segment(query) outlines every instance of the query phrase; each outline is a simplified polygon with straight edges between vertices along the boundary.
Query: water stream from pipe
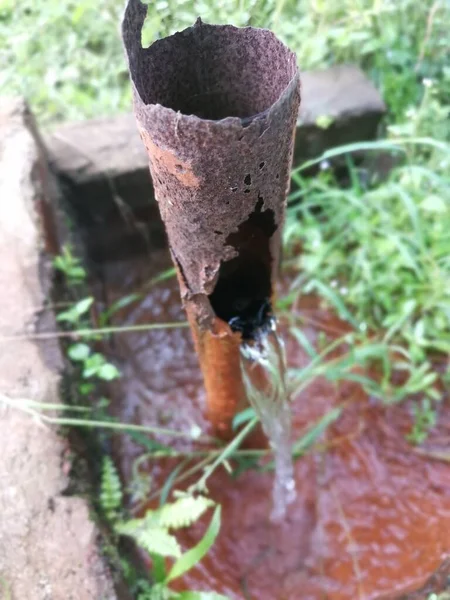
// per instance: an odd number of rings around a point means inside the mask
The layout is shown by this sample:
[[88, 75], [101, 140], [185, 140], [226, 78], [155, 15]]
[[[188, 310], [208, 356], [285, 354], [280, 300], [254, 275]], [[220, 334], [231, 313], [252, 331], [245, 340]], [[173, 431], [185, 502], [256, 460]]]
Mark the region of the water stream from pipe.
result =
[[277, 330], [276, 320], [272, 318], [268, 327], [259, 331], [255, 340], [245, 342], [241, 347], [241, 370], [248, 400], [261, 422], [264, 431], [269, 441], [274, 457], [275, 476], [273, 490], [273, 499], [272, 520], [279, 521], [285, 517], [288, 505], [294, 501], [296, 496], [293, 462], [291, 448], [291, 413], [290, 398], [287, 390], [286, 379], [286, 360], [284, 344]]

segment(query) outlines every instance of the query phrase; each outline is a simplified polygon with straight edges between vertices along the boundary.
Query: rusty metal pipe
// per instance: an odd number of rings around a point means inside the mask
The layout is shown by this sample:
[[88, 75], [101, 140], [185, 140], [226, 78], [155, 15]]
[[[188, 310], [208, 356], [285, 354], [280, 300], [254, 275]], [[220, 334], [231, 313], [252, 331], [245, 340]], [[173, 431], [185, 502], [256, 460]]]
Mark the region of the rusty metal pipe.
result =
[[240, 344], [267, 320], [279, 263], [281, 236], [293, 149], [294, 132], [300, 100], [299, 76], [295, 55], [268, 30], [207, 25], [198, 20], [194, 26], [142, 48], [141, 31], [147, 8], [138, 0], [129, 0], [123, 22], [123, 37], [133, 89], [134, 108], [140, 135], [147, 149], [156, 198], [167, 233], [172, 257], [177, 269], [181, 294], [191, 327], [205, 382], [209, 417], [220, 437], [230, 437], [232, 417], [246, 404], [240, 368]]

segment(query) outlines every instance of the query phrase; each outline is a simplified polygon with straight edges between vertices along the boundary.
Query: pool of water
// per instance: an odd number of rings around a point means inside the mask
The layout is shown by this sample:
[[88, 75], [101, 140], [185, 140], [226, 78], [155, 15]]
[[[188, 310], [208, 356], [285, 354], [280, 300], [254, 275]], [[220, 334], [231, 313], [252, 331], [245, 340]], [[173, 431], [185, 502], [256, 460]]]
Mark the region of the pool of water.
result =
[[[292, 423], [286, 420], [294, 445], [316, 421], [340, 406], [342, 414], [327, 429], [313, 449], [293, 462], [292, 475], [286, 462], [287, 480], [293, 479], [297, 495], [284, 505], [280, 519], [272, 520], [274, 470], [246, 469], [237, 478], [221, 467], [207, 482], [211, 497], [222, 505], [222, 528], [214, 546], [202, 562], [174, 584], [180, 589], [214, 590], [234, 600], [375, 600], [426, 599], [430, 592], [444, 590], [450, 570], [450, 461], [445, 456], [450, 444], [450, 407], [446, 396], [440, 405], [438, 423], [420, 452], [404, 440], [413, 420], [410, 400], [390, 407], [365, 394], [357, 382], [337, 383], [318, 376], [307, 389], [291, 398]], [[205, 401], [201, 375], [188, 328], [113, 335], [104, 345], [103, 351], [120, 367], [122, 378], [107, 388], [111, 412], [122, 421], [186, 430], [196, 427], [206, 434], [211, 433], [204, 415]], [[167, 251], [156, 251], [150, 255], [101, 265], [94, 288], [99, 309], [123, 296], [143, 289], [146, 280], [170, 265]], [[185, 320], [175, 279], [153, 286], [141, 299], [115, 313], [112, 323], [119, 325]], [[329, 343], [349, 330], [347, 326], [331, 314], [321, 309], [318, 299], [308, 295], [300, 299], [289, 316], [303, 319], [302, 332], [314, 348], [325, 335]], [[135, 462], [146, 450], [128, 436], [119, 434], [113, 436], [113, 452], [125, 483], [132, 481]], [[152, 491], [162, 485], [181, 459], [143, 459], [139, 470], [151, 478]], [[278, 328], [285, 341], [287, 369], [307, 367], [311, 360], [281, 321]], [[209, 517], [179, 533], [182, 545], [189, 548], [201, 537]], [[179, 438], [172, 444], [181, 450], [200, 446]], [[140, 511], [143, 504], [130, 494], [128, 500], [130, 510]], [[344, 343], [336, 348], [334, 357], [348, 350]], [[178, 486], [183, 489], [195, 480], [188, 478]], [[256, 444], [264, 444], [265, 437], [256, 435]], [[168, 442], [163, 434], [157, 439]]]

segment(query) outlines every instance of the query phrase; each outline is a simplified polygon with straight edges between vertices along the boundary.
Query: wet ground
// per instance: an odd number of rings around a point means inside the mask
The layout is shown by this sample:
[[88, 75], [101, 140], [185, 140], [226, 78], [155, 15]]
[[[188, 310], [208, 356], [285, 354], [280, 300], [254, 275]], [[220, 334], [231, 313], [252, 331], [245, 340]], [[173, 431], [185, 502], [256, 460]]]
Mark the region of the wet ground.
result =
[[[299, 439], [309, 426], [337, 406], [343, 407], [341, 415], [326, 431], [311, 452], [295, 461], [297, 500], [289, 506], [286, 519], [278, 524], [271, 523], [273, 472], [243, 471], [236, 479], [221, 468], [208, 480], [211, 497], [222, 505], [222, 526], [218, 539], [205, 559], [173, 586], [179, 589], [215, 590], [234, 600], [373, 600], [426, 599], [430, 593], [445, 590], [450, 572], [450, 405], [445, 397], [439, 406], [439, 422], [420, 451], [404, 439], [412, 424], [411, 401], [389, 407], [366, 395], [356, 382], [334, 383], [320, 377], [293, 399], [293, 439]], [[185, 430], [198, 425], [205, 434], [210, 431], [203, 415], [205, 401], [201, 376], [188, 328], [119, 334], [111, 338], [105, 351], [124, 375], [108, 389], [113, 414], [122, 421]], [[149, 257], [102, 265], [101, 284], [96, 284], [100, 307], [138, 290], [153, 276], [170, 266], [166, 251], [157, 251]], [[175, 279], [154, 286], [142, 298], [116, 313], [111, 322], [120, 325], [184, 320]], [[320, 308], [317, 298], [303, 297], [292, 313], [303, 321], [302, 330], [315, 348], [323, 331], [329, 342], [347, 331], [346, 325]], [[114, 437], [114, 455], [126, 483], [133, 479], [133, 464], [146, 450], [125, 434]], [[140, 468], [152, 477], [152, 490], [163, 484], [180, 459], [143, 460]], [[285, 334], [289, 367], [305, 367], [311, 360], [290, 335]], [[205, 530], [204, 520], [181, 533], [180, 540], [185, 547], [193, 546]], [[174, 447], [189, 449], [189, 443], [177, 440]], [[129, 497], [129, 507], [137, 510], [140, 505]], [[186, 480], [179, 487], [186, 486], [194, 480]], [[338, 353], [349, 349], [342, 346]]]

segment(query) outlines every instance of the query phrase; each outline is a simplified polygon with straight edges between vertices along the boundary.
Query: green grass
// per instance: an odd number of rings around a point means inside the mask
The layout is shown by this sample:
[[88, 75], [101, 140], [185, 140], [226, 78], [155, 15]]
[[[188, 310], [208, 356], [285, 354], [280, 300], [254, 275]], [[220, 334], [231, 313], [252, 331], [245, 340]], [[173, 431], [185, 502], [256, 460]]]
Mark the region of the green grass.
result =
[[[439, 95], [444, 104], [450, 100], [450, 51], [448, 41], [450, 6], [447, 1], [385, 0], [345, 0], [335, 3], [324, 0], [221, 0], [214, 2], [207, 0], [158, 0], [153, 3], [146, 25], [146, 37], [152, 39], [191, 25], [199, 14], [205, 21], [269, 27], [296, 51], [301, 69], [321, 68], [333, 64], [350, 61], [360, 64], [379, 88], [387, 102], [393, 119], [405, 116], [407, 110], [419, 102], [423, 94], [421, 82], [424, 77], [438, 81]], [[72, 119], [111, 114], [130, 107], [130, 93], [119, 33], [119, 24], [124, 2], [120, 0], [103, 0], [93, 3], [88, 0], [27, 0], [17, 3], [12, 0], [0, 0], [0, 89], [8, 93], [19, 93], [27, 96], [42, 123], [47, 123], [67, 118]]]
[[[352, 185], [348, 188], [341, 188], [335, 183], [332, 173], [323, 173], [313, 180], [306, 180], [294, 172], [294, 178], [305, 198], [289, 210], [285, 238], [287, 249], [302, 241], [302, 253], [290, 259], [299, 274], [292, 288], [300, 293], [316, 292], [335, 308], [338, 314], [363, 334], [383, 331], [385, 340], [401, 341], [410, 353], [409, 359], [418, 366], [432, 353], [440, 352], [446, 354], [450, 351], [450, 289], [447, 284], [450, 276], [450, 145], [434, 146], [432, 139], [410, 144], [413, 138], [405, 136], [402, 141], [406, 151], [406, 163], [398, 166], [382, 184], [362, 183], [361, 171], [351, 165]], [[431, 92], [424, 97], [425, 111], [434, 112], [435, 106]], [[417, 124], [420, 133], [427, 135], [427, 122]]]

